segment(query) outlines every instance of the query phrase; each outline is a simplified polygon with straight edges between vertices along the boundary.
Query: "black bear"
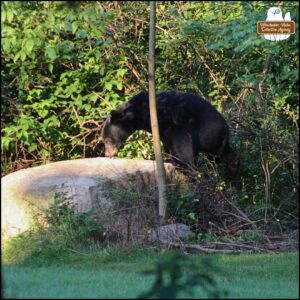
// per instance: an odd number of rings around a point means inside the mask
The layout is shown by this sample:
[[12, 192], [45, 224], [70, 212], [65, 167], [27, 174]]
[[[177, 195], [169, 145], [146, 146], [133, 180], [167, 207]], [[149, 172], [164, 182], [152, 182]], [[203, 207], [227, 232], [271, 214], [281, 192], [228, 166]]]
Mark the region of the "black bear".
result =
[[[173, 91], [161, 92], [156, 94], [158, 120], [161, 140], [169, 157], [178, 165], [186, 169], [188, 167], [195, 167], [197, 155], [200, 151], [218, 158], [225, 163], [226, 171], [228, 177], [233, 178], [237, 174], [239, 167], [239, 155], [232, 150], [229, 144], [229, 129], [227, 124], [223, 117], [209, 102], [196, 95], [188, 93]], [[151, 133], [151, 128], [149, 106], [149, 94], [145, 92], [141, 92], [135, 96], [130, 100], [115, 110], [112, 110], [110, 114], [106, 119], [102, 131], [102, 136], [105, 146], [105, 156], [110, 157], [115, 156], [122, 145], [129, 136], [135, 131], [141, 129], [145, 130]]]

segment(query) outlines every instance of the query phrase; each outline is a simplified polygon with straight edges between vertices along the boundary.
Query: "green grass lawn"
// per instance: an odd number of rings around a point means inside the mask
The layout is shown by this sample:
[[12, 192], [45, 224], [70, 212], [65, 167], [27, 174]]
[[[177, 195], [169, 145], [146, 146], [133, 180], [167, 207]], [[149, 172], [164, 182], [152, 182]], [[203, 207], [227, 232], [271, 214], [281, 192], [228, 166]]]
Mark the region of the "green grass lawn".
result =
[[[165, 254], [147, 250], [135, 250], [131, 252], [127, 250], [123, 254], [119, 251], [87, 255], [74, 254], [47, 262], [44, 266], [37, 266], [33, 264], [25, 265], [9, 265], [2, 261], [2, 282], [3, 286], [2, 297], [7, 298], [135, 298], [141, 293], [149, 290], [154, 281], [154, 276], [144, 276], [141, 272], [152, 267], [155, 261], [163, 258]], [[299, 253], [264, 254], [220, 255], [210, 256], [212, 263], [220, 268], [222, 273], [215, 277], [219, 287], [228, 291], [227, 298], [282, 298], [295, 299], [299, 297]], [[196, 288], [193, 298], [205, 298], [206, 294], [200, 288]], [[192, 255], [193, 263], [200, 266], [203, 255]], [[191, 297], [186, 294], [180, 294], [180, 297]]]

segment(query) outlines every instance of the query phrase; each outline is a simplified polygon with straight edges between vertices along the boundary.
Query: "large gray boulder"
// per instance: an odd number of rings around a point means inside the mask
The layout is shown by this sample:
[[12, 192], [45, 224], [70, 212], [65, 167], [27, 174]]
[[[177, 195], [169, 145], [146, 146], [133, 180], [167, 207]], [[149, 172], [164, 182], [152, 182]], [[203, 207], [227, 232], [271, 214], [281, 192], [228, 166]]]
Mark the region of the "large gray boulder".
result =
[[[137, 204], [142, 195], [146, 200], [148, 193], [152, 194], [150, 211], [144, 217], [154, 221], [157, 211], [157, 199], [153, 192], [156, 188], [155, 171], [155, 161], [111, 158], [96, 158], [80, 159], [56, 162], [36, 167], [20, 170], [3, 177], [1, 181], [1, 234], [4, 239], [14, 236], [26, 230], [35, 216], [33, 210], [47, 208], [60, 195], [72, 201], [78, 212], [86, 212], [92, 210], [97, 210], [101, 213], [108, 214], [107, 208], [112, 213], [110, 192], [117, 187], [122, 187], [125, 191], [124, 196], [118, 194], [118, 198], [126, 202], [123, 206], [118, 204], [117, 208], [119, 212], [128, 210], [126, 203], [131, 207], [135, 207], [135, 213], [125, 214], [119, 213], [117, 218], [111, 218], [108, 223], [115, 228], [116, 232], [120, 231], [123, 239], [126, 234], [128, 239], [134, 234], [132, 228], [140, 227], [140, 230], [146, 230], [149, 224], [145, 224], [139, 220], [138, 227], [136, 221], [141, 215], [142, 202]], [[169, 177], [177, 176], [174, 167], [166, 162], [165, 167]], [[131, 193], [126, 194], [129, 189]], [[143, 234], [138, 232], [139, 236]]]

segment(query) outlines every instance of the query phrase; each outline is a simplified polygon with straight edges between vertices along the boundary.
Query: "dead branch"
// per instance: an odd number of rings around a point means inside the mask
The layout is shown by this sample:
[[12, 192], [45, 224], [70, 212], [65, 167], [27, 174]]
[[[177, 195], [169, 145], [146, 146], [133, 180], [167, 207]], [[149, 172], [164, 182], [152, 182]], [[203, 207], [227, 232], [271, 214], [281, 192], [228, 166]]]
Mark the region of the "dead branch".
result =
[[227, 198], [221, 190], [220, 192], [219, 192], [224, 199], [225, 199], [227, 203], [237, 211], [242, 218], [251, 224], [252, 228], [254, 229], [258, 228], [257, 227], [255, 223], [255, 221], [250, 220], [246, 214], [242, 211]]
[[220, 249], [216, 249], [204, 247], [198, 244], [186, 244], [182, 242], [171, 242], [166, 240], [160, 239], [159, 238], [159, 242], [170, 247], [174, 247], [182, 249], [183, 247], [188, 250], [189, 249], [197, 250], [206, 253], [237, 253], [246, 252], [241, 250]]
[[258, 246], [250, 245], [241, 244], [230, 242], [231, 243], [221, 242], [213, 242], [213, 244], [217, 245], [221, 245], [231, 247], [235, 247], [246, 248], [254, 251], [261, 252], [271, 252], [267, 250], [262, 248], [256, 247]]

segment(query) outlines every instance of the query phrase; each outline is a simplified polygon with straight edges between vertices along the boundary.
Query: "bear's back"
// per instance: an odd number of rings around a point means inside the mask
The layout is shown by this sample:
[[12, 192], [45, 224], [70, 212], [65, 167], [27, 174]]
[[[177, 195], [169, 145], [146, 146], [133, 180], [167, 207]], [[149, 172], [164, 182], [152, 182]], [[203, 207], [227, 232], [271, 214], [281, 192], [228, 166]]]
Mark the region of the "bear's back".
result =
[[[192, 123], [196, 123], [200, 126], [211, 123], [223, 126], [226, 122], [220, 113], [206, 100], [194, 94], [183, 92], [171, 91], [156, 92], [157, 110], [159, 123], [162, 128], [166, 128], [172, 125], [182, 125], [188, 122]], [[139, 126], [149, 131], [150, 127], [149, 97], [149, 93], [143, 91], [136, 95], [123, 105], [123, 109], [128, 110], [128, 109], [137, 116]]]
[[211, 122], [223, 124], [225, 121], [221, 114], [217, 110], [217, 109], [204, 99], [194, 94], [184, 92], [172, 91], [164, 92], [157, 93], [157, 106], [158, 114], [162, 111], [170, 113], [173, 117], [173, 121], [178, 124], [180, 124], [187, 120], [193, 120], [199, 123], [204, 122]]

